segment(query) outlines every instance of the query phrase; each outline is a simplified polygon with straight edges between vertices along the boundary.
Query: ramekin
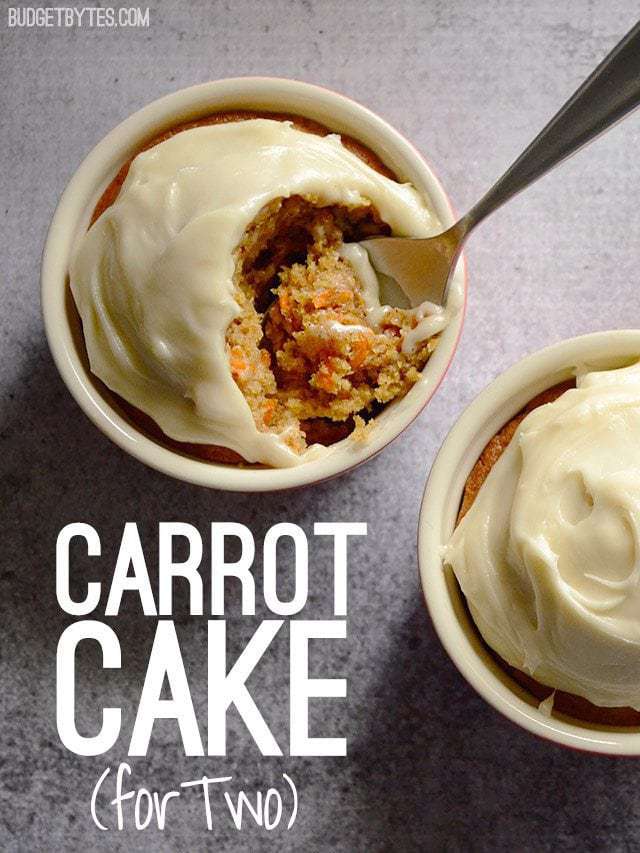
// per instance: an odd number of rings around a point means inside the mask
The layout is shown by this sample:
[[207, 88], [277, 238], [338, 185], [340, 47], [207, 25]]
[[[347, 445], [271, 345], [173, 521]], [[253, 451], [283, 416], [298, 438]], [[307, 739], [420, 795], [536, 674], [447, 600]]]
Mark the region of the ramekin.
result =
[[435, 460], [425, 489], [420, 516], [418, 542], [420, 575], [425, 600], [437, 634], [456, 667], [469, 683], [489, 704], [525, 730], [562, 745], [590, 752], [634, 756], [640, 755], [640, 730], [593, 725], [559, 715], [547, 716], [538, 709], [539, 701], [517, 684], [490, 656], [466, 608], [462, 593], [451, 569], [443, 566], [442, 549], [453, 532], [466, 480], [487, 442], [536, 395], [573, 376], [578, 365], [591, 369], [608, 369], [622, 366], [640, 358], [640, 330], [621, 330], [595, 333], [563, 341], [526, 357], [493, 381], [467, 408], [447, 436]]
[[81, 356], [69, 322], [67, 282], [70, 257], [75, 241], [86, 229], [92, 211], [100, 195], [121, 167], [145, 142], [169, 127], [218, 111], [240, 109], [293, 113], [318, 121], [334, 131], [350, 135], [368, 147], [403, 180], [407, 180], [428, 197], [445, 228], [455, 221], [449, 201], [437, 178], [417, 150], [393, 127], [362, 105], [329, 90], [295, 80], [249, 77], [220, 80], [187, 88], [153, 102], [117, 126], [88, 155], [70, 181], [56, 209], [45, 246], [42, 265], [42, 302], [46, 333], [53, 357], [63, 380], [83, 411], [109, 438], [137, 459], [171, 476], [200, 485], [232, 491], [266, 491], [300, 487], [340, 475], [378, 453], [416, 418], [438, 388], [452, 359], [462, 327], [466, 287], [463, 261], [458, 265], [453, 285], [462, 295], [460, 311], [444, 331], [436, 351], [427, 364], [421, 379], [404, 398], [391, 404], [377, 417], [376, 427], [367, 443], [341, 442], [324, 458], [283, 469], [244, 467], [211, 463], [184, 456], [153, 441], [129, 422], [104, 398]]

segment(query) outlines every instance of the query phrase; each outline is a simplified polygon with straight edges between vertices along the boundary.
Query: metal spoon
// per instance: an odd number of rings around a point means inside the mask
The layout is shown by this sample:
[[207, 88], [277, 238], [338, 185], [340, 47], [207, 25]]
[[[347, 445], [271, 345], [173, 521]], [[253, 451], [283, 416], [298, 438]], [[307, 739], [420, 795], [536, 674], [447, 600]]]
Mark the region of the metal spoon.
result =
[[608, 55], [513, 164], [476, 205], [454, 225], [439, 235], [426, 239], [387, 237], [373, 238], [359, 243], [365, 248], [376, 271], [395, 280], [414, 306], [426, 300], [444, 306], [450, 281], [465, 240], [473, 228], [504, 203], [625, 116], [640, 103], [640, 21]]

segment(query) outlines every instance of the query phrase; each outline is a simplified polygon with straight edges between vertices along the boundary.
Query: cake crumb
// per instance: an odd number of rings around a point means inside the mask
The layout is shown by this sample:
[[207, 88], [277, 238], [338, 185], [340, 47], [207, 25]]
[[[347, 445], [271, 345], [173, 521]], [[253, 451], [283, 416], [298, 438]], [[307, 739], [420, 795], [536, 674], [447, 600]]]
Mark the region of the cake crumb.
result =
[[[303, 452], [313, 438], [327, 444], [353, 433], [358, 441], [367, 440], [372, 420], [384, 405], [406, 394], [419, 378], [438, 341], [434, 336], [408, 353], [402, 352], [403, 335], [415, 325], [414, 315], [406, 309], [388, 308], [380, 326], [373, 327], [368, 319], [362, 284], [351, 263], [340, 255], [341, 244], [390, 231], [372, 206], [322, 206], [317, 198], [294, 196], [267, 204], [248, 228], [236, 252], [235, 286], [240, 313], [227, 329], [226, 344], [232, 375], [247, 400], [258, 429], [278, 433], [295, 452]], [[340, 430], [329, 429], [327, 424], [343, 424]]]

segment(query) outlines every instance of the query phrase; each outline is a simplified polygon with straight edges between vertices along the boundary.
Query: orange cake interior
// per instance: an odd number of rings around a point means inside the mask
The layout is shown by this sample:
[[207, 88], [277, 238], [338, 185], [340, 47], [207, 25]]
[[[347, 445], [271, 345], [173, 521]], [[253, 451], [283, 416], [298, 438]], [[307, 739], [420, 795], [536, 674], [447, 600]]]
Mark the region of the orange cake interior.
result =
[[403, 334], [417, 324], [413, 313], [396, 307], [387, 311], [381, 324], [374, 328], [368, 320], [362, 285], [352, 265], [340, 255], [340, 245], [390, 231], [372, 206], [323, 206], [318, 199], [295, 196], [268, 203], [250, 225], [236, 251], [235, 287], [241, 313], [227, 328], [226, 344], [233, 377], [246, 398], [258, 428], [285, 434], [287, 443], [299, 453], [312, 441], [330, 443], [363, 426], [383, 405], [405, 394], [416, 381], [435, 346], [434, 338], [420, 344], [409, 354], [402, 351]]

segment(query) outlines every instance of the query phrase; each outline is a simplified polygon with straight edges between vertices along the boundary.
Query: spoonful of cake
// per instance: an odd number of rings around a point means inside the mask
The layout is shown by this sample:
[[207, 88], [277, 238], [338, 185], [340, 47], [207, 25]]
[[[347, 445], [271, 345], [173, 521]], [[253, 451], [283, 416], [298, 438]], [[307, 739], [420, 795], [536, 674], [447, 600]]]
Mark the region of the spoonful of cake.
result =
[[447, 230], [436, 236], [427, 238], [377, 237], [360, 242], [377, 272], [394, 280], [414, 306], [426, 301], [444, 306], [450, 281], [466, 238], [477, 225], [500, 206], [625, 116], [640, 103], [640, 21], [605, 58], [506, 172], [467, 214]]

